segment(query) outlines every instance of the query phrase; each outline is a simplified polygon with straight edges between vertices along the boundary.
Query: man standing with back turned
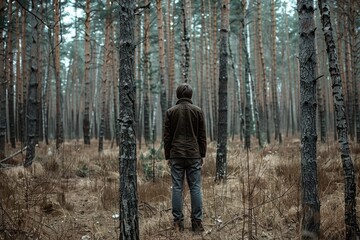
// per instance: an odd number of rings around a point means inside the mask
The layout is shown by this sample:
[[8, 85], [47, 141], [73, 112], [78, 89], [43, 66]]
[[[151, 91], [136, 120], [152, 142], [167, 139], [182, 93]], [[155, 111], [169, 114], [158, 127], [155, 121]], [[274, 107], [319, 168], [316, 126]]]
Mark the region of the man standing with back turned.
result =
[[174, 219], [174, 228], [180, 231], [184, 231], [183, 198], [184, 177], [186, 177], [190, 192], [191, 200], [191, 214], [192, 230], [196, 232], [204, 231], [202, 223], [203, 216], [202, 209], [201, 174], [201, 170], [207, 147], [205, 123], [203, 111], [197, 106], [193, 104], [191, 100], [193, 91], [189, 84], [184, 83], [177, 87], [176, 94], [178, 99], [177, 104], [166, 111], [164, 123], [164, 147], [165, 157], [171, 169], [172, 183], [172, 212]]

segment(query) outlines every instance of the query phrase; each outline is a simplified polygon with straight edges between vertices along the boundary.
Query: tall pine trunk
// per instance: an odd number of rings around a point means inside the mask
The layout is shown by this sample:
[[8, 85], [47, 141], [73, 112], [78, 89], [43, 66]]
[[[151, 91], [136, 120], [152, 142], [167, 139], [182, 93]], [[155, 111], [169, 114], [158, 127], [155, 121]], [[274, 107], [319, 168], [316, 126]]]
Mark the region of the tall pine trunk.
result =
[[37, 101], [38, 83], [37, 79], [38, 75], [38, 41], [37, 43], [38, 35], [38, 25], [37, 20], [35, 17], [37, 9], [37, 5], [36, 0], [33, 0], [32, 3], [31, 10], [33, 14], [31, 17], [32, 38], [30, 55], [30, 77], [28, 86], [29, 86], [28, 94], [26, 122], [27, 124], [27, 146], [26, 157], [24, 167], [30, 167], [35, 156], [35, 148], [37, 133], [38, 110]]
[[181, 10], [182, 30], [182, 60], [181, 64], [182, 64], [181, 74], [183, 82], [188, 83], [189, 83], [191, 78], [190, 75], [191, 74], [189, 70], [190, 66], [190, 38], [189, 33], [190, 31], [188, 21], [189, 23], [189, 19], [187, 8], [189, 7], [188, 4], [190, 4], [190, 0], [182, 0], [181, 3]]
[[228, 65], [228, 49], [229, 25], [230, 4], [230, 0], [223, 0], [221, 6], [221, 22], [220, 37], [219, 58], [220, 62], [219, 69], [219, 88], [218, 92], [219, 96], [218, 115], [219, 116], [218, 127], [217, 151], [216, 160], [216, 181], [226, 180], [227, 174], [227, 136], [228, 138], [227, 129], [227, 95], [228, 73], [227, 69]]
[[120, 141], [119, 155], [120, 165], [120, 240], [139, 240], [138, 202], [137, 198], [136, 145], [136, 135], [134, 129], [134, 125], [136, 121], [135, 112], [135, 98], [136, 94], [135, 90], [134, 71], [134, 57], [135, 53], [134, 30], [135, 14], [134, 16], [135, 4], [135, 0], [119, 0], [119, 34], [119, 47], [120, 67], [119, 74], [120, 80], [119, 89], [120, 103], [119, 107]]
[[272, 18], [271, 22], [272, 38], [272, 66], [271, 73], [272, 71], [271, 85], [272, 93], [273, 111], [273, 115], [275, 130], [275, 140], [277, 140], [281, 145], [282, 141], [282, 138], [280, 130], [280, 120], [281, 122], [280, 115], [278, 97], [277, 71], [276, 46], [276, 19], [275, 4], [275, 0], [271, 0], [271, 14]]
[[59, 149], [61, 143], [62, 145], [63, 142], [63, 125], [62, 116], [61, 103], [62, 99], [61, 98], [62, 94], [61, 89], [60, 64], [60, 5], [59, 0], [55, 0], [54, 3], [55, 12], [55, 16], [54, 43], [55, 53], [53, 57], [54, 61], [55, 71], [56, 93], [56, 149]]
[[103, 51], [103, 62], [102, 69], [101, 94], [101, 105], [100, 118], [99, 135], [99, 139], [98, 152], [103, 152], [103, 143], [105, 132], [105, 117], [109, 117], [106, 113], [106, 109], [108, 108], [107, 103], [107, 99], [110, 99], [106, 96], [108, 95], [109, 77], [110, 73], [109, 70], [111, 66], [110, 65], [110, 55], [109, 57], [110, 51], [110, 42], [111, 20], [110, 7], [111, 9], [110, 0], [106, 0], [106, 9], [108, 13], [105, 20], [105, 41]]
[[[37, 142], [42, 141], [44, 136], [43, 133], [43, 117], [42, 119], [43, 113], [42, 109], [43, 101], [42, 93], [43, 85], [43, 69], [42, 65], [43, 59], [43, 45], [41, 44], [43, 41], [44, 24], [39, 21], [38, 23], [37, 34], [37, 45], [38, 50], [37, 55], [38, 55], [37, 59], [38, 63], [36, 64], [40, 67], [38, 67], [37, 78], [38, 83], [37, 96], [37, 126], [36, 130], [38, 134], [37, 138]], [[43, 0], [39, 0], [39, 15], [41, 19], [43, 19], [44, 13]]]
[[85, 44], [84, 48], [85, 54], [85, 65], [84, 80], [85, 84], [84, 93], [84, 102], [85, 100], [83, 119], [83, 128], [84, 144], [86, 144], [90, 145], [90, 101], [91, 95], [90, 90], [91, 92], [90, 85], [90, 66], [91, 62], [90, 41], [90, 36], [91, 32], [90, 23], [91, 14], [90, 9], [90, 0], [86, 0], [85, 11]]
[[159, 37], [158, 41], [159, 53], [159, 66], [160, 90], [160, 102], [161, 106], [162, 120], [164, 120], [165, 113], [167, 109], [166, 87], [167, 77], [165, 76], [167, 76], [165, 72], [165, 54], [164, 33], [163, 15], [162, 6], [162, 0], [156, 0], [157, 16], [158, 37]]
[[358, 239], [360, 236], [359, 228], [357, 223], [356, 210], [356, 187], [353, 160], [351, 159], [347, 131], [347, 123], [344, 104], [344, 97], [342, 91], [342, 82], [339, 69], [335, 42], [333, 36], [330, 14], [330, 9], [326, 0], [319, 0], [319, 6], [327, 50], [330, 76], [332, 80], [333, 100], [336, 118], [336, 124], [339, 141], [341, 152], [341, 156], [345, 178], [345, 190], [344, 194], [345, 202], [345, 215], [346, 235], [346, 239]]
[[8, 24], [6, 54], [6, 77], [8, 84], [8, 114], [9, 130], [9, 134], [11, 146], [13, 148], [17, 147], [16, 146], [15, 131], [15, 126], [14, 103], [14, 83], [13, 64], [14, 60], [13, 59], [13, 29], [16, 27], [12, 25], [14, 24], [13, 17], [12, 0], [8, 1]]
[[[268, 90], [268, 82], [266, 74], [265, 64], [264, 53], [263, 45], [262, 28], [261, 7], [261, 0], [257, 0], [257, 18], [258, 30], [257, 28], [258, 36], [259, 52], [261, 72], [260, 74], [263, 82], [263, 90], [262, 88], [263, 96], [263, 100], [264, 106], [262, 119], [261, 119], [264, 125], [265, 135], [266, 133], [266, 139], [267, 143], [270, 143], [271, 139], [270, 138], [269, 121]], [[258, 136], [259, 138], [259, 143], [261, 147], [263, 144], [260, 136]], [[260, 124], [257, 124], [257, 128], [260, 128]]]
[[21, 142], [25, 142], [26, 125], [25, 123], [26, 119], [26, 115], [27, 97], [26, 99], [27, 94], [27, 90], [28, 86], [27, 87], [29, 77], [28, 70], [27, 65], [28, 67], [27, 59], [28, 61], [27, 50], [26, 52], [27, 46], [27, 36], [28, 32], [26, 28], [27, 24], [27, 12], [26, 7], [28, 7], [29, 3], [25, 3], [25, 8], [22, 8], [22, 22], [21, 49], [22, 81], [22, 89], [19, 89], [19, 91], [22, 91], [22, 104], [21, 115], [20, 122], [21, 120], [20, 130], [20, 134]]
[[297, 9], [299, 16], [299, 33], [300, 37], [299, 42], [300, 83], [301, 138], [301, 143], [302, 147], [301, 152], [302, 205], [302, 229], [301, 233], [302, 239], [319, 239], [320, 231], [320, 203], [318, 197], [318, 180], [317, 176], [316, 145], [317, 138], [316, 131], [316, 61], [315, 38], [315, 28], [313, 0], [297, 0]]
[[[4, 65], [5, 61], [4, 56], [4, 38], [0, 37], [0, 160], [2, 160], [6, 155], [5, 149], [6, 141], [6, 88], [6, 81], [4, 71], [5, 67]], [[0, 26], [4, 26], [5, 22], [5, 0], [0, 0]], [[0, 36], [2, 36], [3, 34], [3, 28], [0, 28]]]
[[166, 9], [167, 12], [166, 17], [166, 40], [167, 38], [166, 44], [167, 68], [168, 68], [167, 72], [168, 76], [168, 83], [167, 102], [167, 106], [168, 108], [172, 106], [174, 104], [172, 103], [174, 96], [174, 90], [175, 74], [174, 53], [174, 41], [173, 14], [173, 8], [171, 4], [171, 0], [167, 0]]
[[[143, 89], [144, 95], [144, 101], [143, 105], [144, 109], [143, 114], [144, 112], [144, 136], [146, 145], [150, 143], [151, 139], [150, 120], [151, 116], [150, 112], [150, 90], [151, 82], [150, 55], [150, 11], [149, 9], [145, 9], [144, 16], [144, 68], [143, 73], [144, 71], [144, 82], [143, 80], [144, 85]], [[149, 4], [149, 0], [145, 0], [145, 5]]]

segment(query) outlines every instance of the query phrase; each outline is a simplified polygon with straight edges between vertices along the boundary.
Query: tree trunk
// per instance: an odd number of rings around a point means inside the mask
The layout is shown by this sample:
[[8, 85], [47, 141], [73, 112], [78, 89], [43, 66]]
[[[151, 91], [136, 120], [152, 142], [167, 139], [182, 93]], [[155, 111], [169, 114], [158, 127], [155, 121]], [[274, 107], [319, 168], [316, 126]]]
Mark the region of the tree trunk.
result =
[[215, 181], [226, 180], [227, 176], [227, 136], [228, 138], [227, 129], [227, 94], [228, 74], [227, 70], [228, 64], [228, 46], [229, 24], [230, 4], [230, 0], [223, 0], [221, 7], [221, 20], [219, 56], [220, 63], [219, 68], [219, 100], [218, 117], [219, 115], [218, 128], [217, 150], [216, 161], [216, 177]]
[[[326, 78], [322, 77], [320, 81], [317, 81], [317, 97], [318, 115], [320, 130], [320, 137], [321, 143], [326, 143], [326, 119], [325, 112], [326, 114], [325, 108], [324, 89], [325, 91], [324, 85]], [[320, 74], [325, 68], [324, 63], [321, 52], [325, 51], [324, 46], [325, 44], [321, 37], [321, 33], [319, 30], [316, 35], [317, 43], [317, 62], [320, 64], [317, 64], [317, 74], [322, 75]], [[316, 19], [316, 25], [321, 24], [317, 17]]]
[[190, 82], [190, 76], [191, 74], [189, 70], [190, 66], [190, 36], [189, 38], [190, 27], [188, 23], [189, 21], [188, 17], [189, 18], [187, 9], [189, 6], [187, 5], [191, 3], [187, 0], [182, 0], [181, 3], [181, 10], [182, 30], [182, 63], [181, 74], [183, 82], [188, 83]]
[[354, 127], [354, 132], [356, 132], [356, 142], [360, 144], [360, 118], [359, 97], [359, 91], [360, 84], [359, 86], [360, 76], [360, 31], [358, 28], [357, 20], [358, 22], [360, 18], [360, 12], [359, 14], [360, 2], [350, 2], [350, 0], [348, 4], [349, 8], [349, 21], [350, 45], [352, 68], [353, 90], [354, 97], [353, 101], [354, 119], [355, 124]]
[[[351, 39], [349, 35], [349, 18], [346, 14], [345, 21], [344, 37], [345, 41], [345, 57], [344, 61], [345, 65], [345, 79], [343, 79], [344, 88], [345, 92], [344, 96], [345, 110], [348, 126], [348, 133], [352, 141], [354, 138], [353, 116], [353, 98], [352, 73], [353, 70], [351, 58], [350, 45]], [[345, 11], [347, 11], [347, 8], [345, 8]]]
[[13, 55], [13, 31], [15, 27], [13, 24], [14, 23], [12, 15], [13, 15], [12, 2], [14, 1], [10, 0], [8, 2], [8, 20], [9, 26], [8, 24], [6, 51], [6, 77], [8, 84], [8, 108], [9, 134], [11, 146], [12, 148], [16, 148], [15, 129], [15, 125], [14, 104], [14, 85], [13, 62], [14, 62]]
[[137, 196], [136, 147], [136, 137], [134, 129], [134, 125], [136, 120], [135, 113], [135, 100], [134, 63], [135, 48], [134, 37], [134, 25], [135, 17], [134, 13], [135, 5], [135, 1], [131, 0], [120, 0], [119, 22], [120, 28], [119, 42], [120, 70], [119, 69], [120, 83], [119, 88], [120, 104], [119, 108], [120, 140], [119, 156], [120, 164], [120, 240], [135, 240], [139, 239], [138, 204]]
[[27, 98], [27, 91], [28, 85], [27, 87], [29, 77], [27, 76], [29, 75], [27, 65], [28, 67], [27, 60], [28, 58], [26, 49], [27, 47], [27, 35], [28, 33], [26, 29], [27, 23], [27, 15], [26, 6], [27, 8], [29, 3], [25, 4], [25, 8], [22, 9], [22, 28], [21, 45], [21, 49], [22, 71], [22, 82], [23, 82], [22, 86], [23, 88], [18, 90], [20, 91], [24, 91], [22, 93], [22, 102], [21, 117], [22, 115], [20, 129], [21, 138], [21, 142], [25, 142], [25, 133], [27, 132], [26, 127], [25, 121], [27, 101], [26, 96]]
[[90, 9], [90, 0], [86, 0], [85, 11], [85, 44], [84, 48], [85, 54], [85, 66], [84, 79], [85, 83], [84, 94], [84, 98], [85, 102], [83, 118], [83, 126], [84, 144], [86, 144], [90, 145], [90, 96], [91, 98], [90, 89], [90, 66], [91, 62], [90, 41], [90, 36], [91, 32], [90, 23], [91, 14]]
[[109, 77], [109, 72], [111, 61], [110, 63], [110, 58], [109, 54], [110, 46], [111, 23], [111, 19], [112, 17], [109, 11], [111, 7], [110, 0], [106, 0], [106, 11], [108, 11], [108, 14], [106, 15], [105, 24], [105, 39], [103, 51], [103, 57], [102, 74], [101, 89], [101, 107], [100, 118], [99, 135], [99, 139], [98, 152], [101, 153], [103, 152], [103, 141], [105, 133], [105, 117], [109, 117], [106, 113], [107, 104], [107, 100], [109, 80], [108, 75]]
[[60, 38], [59, 40], [60, 34], [60, 9], [59, 0], [54, 0], [55, 16], [54, 23], [55, 21], [54, 38], [54, 46], [55, 50], [54, 59], [55, 72], [56, 92], [56, 149], [59, 149], [61, 143], [62, 145], [63, 142], [63, 127], [61, 103], [62, 99], [61, 100], [62, 93], [61, 88], [60, 65]]
[[210, 105], [212, 114], [210, 117], [212, 120], [213, 125], [209, 126], [210, 132], [210, 140], [212, 141], [217, 140], [217, 134], [218, 136], [217, 128], [215, 125], [218, 121], [218, 96], [217, 91], [218, 87], [217, 86], [219, 70], [218, 63], [218, 27], [217, 21], [218, 7], [218, 3], [220, 3], [220, 1], [213, 1], [212, 12], [213, 23], [212, 28], [212, 56], [211, 79], [209, 94]]
[[[23, 87], [22, 86], [23, 82], [22, 81], [22, 77], [20, 73], [21, 71], [21, 54], [17, 54], [16, 57], [16, 90], [17, 88], [16, 95], [16, 126], [16, 137], [18, 141], [22, 141], [22, 136], [23, 132], [21, 132], [21, 125], [23, 124], [22, 117], [23, 106], [22, 103], [22, 91]], [[16, 36], [18, 36], [16, 42], [17, 40], [16, 47], [20, 53], [21, 51], [21, 28], [20, 19], [21, 15], [20, 14], [21, 12], [19, 3], [17, 3], [16, 6]]]
[[297, 0], [297, 9], [299, 16], [299, 32], [300, 36], [299, 43], [300, 82], [300, 94], [301, 99], [300, 103], [301, 119], [301, 143], [302, 147], [301, 152], [302, 203], [302, 231], [301, 233], [302, 239], [319, 239], [320, 231], [320, 203], [318, 197], [318, 180], [317, 176], [316, 147], [317, 134], [316, 136], [316, 62], [315, 39], [315, 30], [314, 13], [313, 0]]
[[[262, 28], [261, 7], [261, 0], [257, 0], [257, 18], [258, 30], [257, 28], [258, 36], [259, 52], [261, 72], [260, 75], [262, 79], [263, 83], [263, 90], [262, 88], [263, 96], [263, 104], [264, 102], [263, 116], [261, 120], [263, 122], [265, 134], [266, 134], [266, 139], [267, 143], [270, 143], [271, 139], [270, 138], [269, 121], [269, 117], [268, 94], [267, 96], [268, 88], [268, 82], [266, 74], [264, 55], [262, 35]], [[262, 143], [261, 138], [262, 137], [258, 136], [260, 145], [262, 148]], [[257, 128], [259, 128], [261, 124], [257, 124]]]
[[37, 79], [38, 75], [38, 48], [39, 48], [37, 40], [38, 38], [38, 24], [35, 15], [37, 11], [37, 5], [36, 0], [34, 0], [30, 3], [32, 3], [31, 10], [34, 15], [31, 15], [31, 19], [32, 37], [31, 47], [30, 70], [30, 77], [28, 87], [27, 115], [26, 119], [27, 125], [27, 143], [26, 158], [24, 163], [24, 167], [30, 167], [35, 156], [35, 148], [37, 133], [38, 133], [37, 128], [38, 107], [37, 101], [38, 83]]
[[272, 70], [271, 68], [272, 75], [272, 79], [271, 83], [272, 89], [273, 114], [274, 123], [275, 129], [275, 140], [279, 140], [278, 141], [280, 145], [282, 142], [282, 138], [280, 130], [280, 121], [281, 123], [280, 115], [278, 97], [277, 71], [276, 46], [276, 23], [275, 0], [271, 0], [271, 13], [272, 19], [271, 23], [272, 33]]
[[[243, 88], [241, 88], [242, 80], [244, 75], [244, 71], [242, 67], [239, 67], [238, 70], [237, 89], [238, 101], [238, 105], [239, 127], [239, 137], [241, 141], [244, 139], [244, 116], [243, 112], [244, 108], [244, 102], [245, 97], [244, 96], [244, 91], [245, 87], [243, 84]], [[244, 38], [245, 24], [245, 18], [246, 2], [247, 1], [243, 0], [241, 1], [240, 18], [239, 30], [238, 41], [239, 39], [238, 46], [238, 53], [239, 55], [238, 60], [238, 66], [243, 66], [243, 60], [245, 55], [244, 52], [246, 49], [246, 43]]]
[[[242, 23], [243, 27], [242, 37], [244, 45], [243, 50], [245, 63], [245, 75], [244, 79], [245, 91], [245, 121], [244, 142], [244, 148], [246, 149], [250, 149], [251, 145], [251, 133], [253, 118], [252, 120], [251, 107], [252, 104], [251, 99], [251, 91], [250, 72], [250, 68], [249, 51], [247, 31], [248, 25], [247, 21], [244, 19]], [[247, 5], [244, 2], [247, 0], [243, 1], [243, 6]], [[245, 15], [246, 10], [244, 8], [244, 14], [242, 15], [246, 16]]]
[[159, 75], [161, 87], [160, 88], [160, 101], [162, 116], [162, 122], [163, 122], [167, 108], [166, 88], [166, 84], [167, 80], [165, 70], [165, 51], [164, 36], [163, 17], [162, 4], [162, 0], [156, 0], [157, 16], [157, 22], [158, 32], [159, 40], [158, 38], [159, 56]]
[[329, 70], [332, 81], [333, 95], [333, 100], [336, 117], [336, 124], [340, 147], [341, 149], [341, 156], [345, 178], [345, 190], [344, 194], [345, 200], [345, 215], [346, 235], [346, 239], [358, 239], [360, 236], [359, 228], [357, 223], [356, 210], [356, 187], [354, 170], [354, 166], [350, 154], [347, 132], [347, 123], [345, 114], [344, 101], [342, 90], [342, 82], [338, 65], [338, 61], [335, 42], [333, 37], [330, 14], [330, 10], [326, 0], [319, 0], [318, 4], [320, 11], [328, 56]]
[[[0, 92], [0, 160], [1, 160], [6, 157], [5, 147], [6, 143], [6, 121], [7, 123], [6, 114], [6, 84], [5, 71], [4, 61], [5, 63], [4, 54], [4, 38], [0, 37]], [[5, 22], [5, 0], [0, 0], [0, 26], [4, 26]], [[0, 36], [2, 36], [3, 36], [3, 28], [0, 28]]]
[[[144, 93], [144, 133], [145, 143], [148, 144], [151, 142], [150, 119], [150, 92], [151, 80], [150, 75], [151, 77], [150, 68], [150, 11], [149, 9], [145, 9], [144, 14], [144, 71], [143, 69], [144, 75], [144, 85], [143, 89]], [[145, 0], [144, 4], [147, 5], [149, 2], [149, 0]]]
[[115, 55], [114, 34], [114, 26], [113, 22], [111, 22], [110, 29], [109, 41], [110, 41], [109, 49], [109, 53], [111, 69], [110, 72], [111, 72], [110, 77], [111, 75], [111, 82], [113, 90], [113, 100], [114, 128], [114, 132], [115, 132], [114, 136], [116, 140], [116, 146], [119, 146], [118, 127], [118, 120], [117, 122], [118, 116], [118, 90], [117, 92], [118, 86], [118, 71], [116, 71], [116, 67], [118, 66], [118, 59]]

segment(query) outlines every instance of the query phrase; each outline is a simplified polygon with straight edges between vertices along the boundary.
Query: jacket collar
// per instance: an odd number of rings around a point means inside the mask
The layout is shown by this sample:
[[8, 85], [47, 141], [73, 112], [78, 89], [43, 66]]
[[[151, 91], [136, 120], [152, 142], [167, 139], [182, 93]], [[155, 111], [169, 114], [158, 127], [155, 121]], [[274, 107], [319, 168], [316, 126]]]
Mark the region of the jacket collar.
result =
[[185, 102], [192, 104], [193, 103], [191, 99], [187, 98], [180, 98], [176, 103], [176, 105], [181, 103], [183, 102], [187, 103]]

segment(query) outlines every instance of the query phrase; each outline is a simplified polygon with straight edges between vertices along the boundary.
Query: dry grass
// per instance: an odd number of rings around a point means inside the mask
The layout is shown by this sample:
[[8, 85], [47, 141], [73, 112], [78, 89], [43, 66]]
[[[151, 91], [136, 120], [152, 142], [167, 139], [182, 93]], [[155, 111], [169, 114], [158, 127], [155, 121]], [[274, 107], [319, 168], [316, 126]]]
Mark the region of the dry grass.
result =
[[[140, 229], [141, 239], [249, 239], [249, 219], [251, 219], [252, 235], [257, 239], [298, 239], [301, 218], [300, 153], [299, 141], [287, 138], [282, 146], [270, 145], [262, 149], [253, 148], [247, 155], [240, 142], [235, 141], [228, 144], [228, 181], [220, 183], [214, 183], [216, 154], [216, 143], [210, 143], [203, 173], [204, 226], [206, 231], [201, 235], [194, 235], [190, 230], [190, 199], [189, 192], [185, 190], [184, 201], [186, 231], [180, 234], [173, 231], [171, 227], [172, 220], [171, 209], [171, 182], [169, 170], [162, 158], [161, 146], [157, 145], [158, 152], [144, 147], [138, 151], [138, 192]], [[73, 141], [65, 143], [57, 154], [52, 146], [40, 145], [37, 149], [37, 156], [31, 168], [27, 169], [17, 166], [0, 170], [0, 194], [1, 198], [0, 213], [0, 239], [118, 239], [119, 233], [117, 214], [119, 197], [118, 150], [110, 148], [110, 143], [106, 143], [105, 150], [101, 155], [97, 151], [97, 142], [93, 141], [91, 147]], [[336, 143], [318, 145], [318, 163], [319, 193], [321, 204], [321, 239], [344, 239], [344, 218], [343, 173], [339, 150]], [[352, 157], [358, 170], [360, 154], [360, 146], [351, 144]], [[10, 160], [12, 164], [21, 164], [24, 156], [19, 155]], [[156, 170], [154, 179], [149, 173], [152, 169]]]

